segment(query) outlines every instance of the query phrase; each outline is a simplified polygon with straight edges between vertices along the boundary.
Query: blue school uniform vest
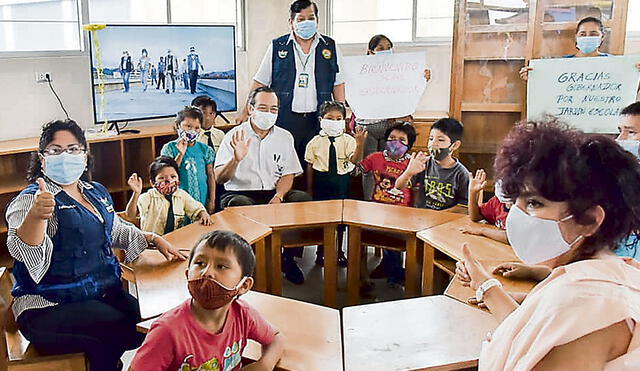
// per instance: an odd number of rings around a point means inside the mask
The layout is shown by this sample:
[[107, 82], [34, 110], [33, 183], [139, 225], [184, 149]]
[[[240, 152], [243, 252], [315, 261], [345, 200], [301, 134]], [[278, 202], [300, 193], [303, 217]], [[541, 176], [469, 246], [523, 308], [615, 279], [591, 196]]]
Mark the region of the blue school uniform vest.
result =
[[[294, 41], [288, 42], [291, 34], [287, 34], [272, 40], [272, 66], [271, 87], [276, 93], [279, 99], [280, 108], [279, 121], [283, 114], [291, 113], [294, 87], [297, 82], [297, 77], [295, 61]], [[337, 61], [336, 48], [335, 41], [328, 36], [322, 35], [322, 39], [318, 39], [318, 44], [315, 50], [315, 69], [314, 73], [316, 85], [316, 91], [318, 107], [323, 103], [332, 99], [332, 94], [337, 72], [339, 72], [339, 67]]]
[[[55, 216], [57, 220], [57, 232], [52, 238], [53, 248], [49, 269], [39, 284], [33, 281], [24, 263], [16, 260], [13, 271], [16, 281], [12, 291], [14, 297], [30, 294], [42, 296], [51, 302], [66, 303], [88, 300], [100, 297], [109, 289], [119, 287], [121, 273], [119, 264], [111, 249], [112, 241], [111, 237], [114, 215], [113, 202], [107, 190], [100, 184], [92, 182], [93, 188], [84, 189], [84, 193], [105, 220], [102, 224], [94, 214], [78, 203], [63, 190], [55, 196]], [[35, 194], [38, 189], [38, 184], [31, 184], [20, 194]]]

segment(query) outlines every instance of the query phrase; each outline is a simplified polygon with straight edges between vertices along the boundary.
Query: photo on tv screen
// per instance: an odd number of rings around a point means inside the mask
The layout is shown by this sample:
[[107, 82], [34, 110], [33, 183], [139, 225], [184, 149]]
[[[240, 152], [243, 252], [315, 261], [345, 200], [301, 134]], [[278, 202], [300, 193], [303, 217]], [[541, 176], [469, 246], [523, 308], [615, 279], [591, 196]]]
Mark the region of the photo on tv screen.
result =
[[[97, 31], [100, 49], [99, 54], [103, 70], [104, 100], [101, 104], [98, 74], [98, 53], [91, 39], [91, 61], [95, 123], [129, 121], [172, 116], [199, 95], [208, 95], [217, 102], [218, 112], [236, 111], [235, 31], [234, 26], [174, 25], [108, 25], [104, 29]], [[104, 112], [101, 116], [99, 108], [103, 105]]]

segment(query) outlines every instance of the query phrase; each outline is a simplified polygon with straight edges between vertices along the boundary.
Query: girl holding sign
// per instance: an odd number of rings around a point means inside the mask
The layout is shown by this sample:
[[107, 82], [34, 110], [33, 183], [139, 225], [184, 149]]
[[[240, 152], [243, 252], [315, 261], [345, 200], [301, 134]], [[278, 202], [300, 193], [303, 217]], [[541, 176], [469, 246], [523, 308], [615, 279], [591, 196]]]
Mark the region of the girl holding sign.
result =
[[[580, 20], [578, 23], [576, 31], [576, 40], [575, 44], [578, 51], [576, 54], [567, 55], [563, 58], [585, 57], [610, 56], [611, 54], [601, 52], [599, 49], [605, 37], [605, 28], [603, 23], [600, 19], [593, 17], [587, 17]], [[521, 78], [526, 81], [528, 80], [528, 74], [533, 68], [525, 65], [519, 72]], [[640, 70], [640, 62], [635, 66]]]
[[[372, 153], [383, 151], [385, 148], [387, 140], [385, 134], [389, 128], [400, 122], [413, 122], [412, 116], [407, 116], [400, 118], [376, 119], [358, 119], [353, 113], [350, 126], [353, 131], [357, 127], [361, 127], [367, 130], [368, 135], [364, 147], [363, 157], [365, 158]], [[372, 37], [368, 44], [367, 55], [384, 55], [393, 53], [393, 43], [386, 35], [379, 34]], [[364, 198], [371, 201], [374, 188], [374, 180], [372, 174], [363, 174], [363, 186]], [[431, 70], [425, 68], [424, 73], [424, 77], [428, 82], [431, 78]]]

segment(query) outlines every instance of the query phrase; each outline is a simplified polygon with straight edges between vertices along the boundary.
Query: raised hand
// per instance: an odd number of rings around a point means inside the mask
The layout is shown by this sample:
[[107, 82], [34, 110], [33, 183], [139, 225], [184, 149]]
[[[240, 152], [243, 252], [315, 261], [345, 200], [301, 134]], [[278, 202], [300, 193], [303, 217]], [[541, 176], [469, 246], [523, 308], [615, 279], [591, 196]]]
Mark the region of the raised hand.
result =
[[35, 195], [35, 201], [31, 208], [29, 212], [32, 216], [38, 219], [45, 220], [49, 219], [53, 214], [55, 207], [55, 201], [54, 196], [51, 192], [47, 191], [45, 186], [45, 182], [43, 178], [38, 178], [37, 181], [39, 188]]
[[137, 173], [133, 173], [129, 178], [127, 182], [132, 191], [136, 194], [140, 194], [142, 191], [143, 185], [142, 178], [138, 177]]
[[188, 141], [185, 137], [181, 137], [176, 145], [179, 152], [183, 155], [184, 155], [188, 146]]
[[486, 172], [482, 169], [478, 169], [474, 177], [470, 179], [469, 186], [469, 191], [474, 193], [478, 193], [483, 190], [487, 183], [486, 178]]
[[407, 171], [412, 175], [418, 174], [425, 170], [426, 166], [426, 162], [428, 158], [427, 154], [423, 152], [420, 152], [411, 154], [411, 158], [407, 167]]
[[250, 145], [251, 141], [251, 138], [248, 138], [245, 142], [245, 136], [243, 130], [239, 130], [234, 133], [231, 139], [231, 146], [234, 151], [234, 159], [238, 162], [242, 161], [246, 156], [249, 150]]
[[354, 135], [357, 143], [362, 144], [367, 139], [368, 135], [367, 129], [362, 126], [358, 126], [355, 128]]

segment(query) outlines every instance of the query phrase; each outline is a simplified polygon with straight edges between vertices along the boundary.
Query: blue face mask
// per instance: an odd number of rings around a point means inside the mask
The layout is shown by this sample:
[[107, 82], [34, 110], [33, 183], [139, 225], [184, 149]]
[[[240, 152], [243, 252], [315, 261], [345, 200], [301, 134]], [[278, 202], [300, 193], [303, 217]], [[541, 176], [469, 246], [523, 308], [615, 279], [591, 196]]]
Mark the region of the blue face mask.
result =
[[597, 50], [601, 43], [601, 38], [598, 36], [585, 36], [581, 37], [577, 37], [576, 40], [577, 48], [585, 54], [589, 54]]
[[393, 50], [391, 49], [387, 49], [389, 50], [385, 50], [375, 51], [375, 55], [389, 55], [393, 53]]
[[317, 24], [315, 20], [308, 20], [300, 22], [295, 22], [294, 25], [295, 29], [295, 33], [301, 38], [306, 40], [312, 38], [316, 34], [317, 30]]
[[199, 132], [194, 130], [190, 131], [182, 129], [178, 129], [178, 135], [179, 137], [183, 137], [189, 142], [195, 142], [199, 135]]
[[621, 147], [627, 151], [632, 153], [635, 157], [640, 159], [640, 141], [636, 140], [616, 140], [616, 141]]
[[58, 155], [52, 155], [44, 157], [45, 165], [44, 174], [50, 179], [56, 183], [62, 185], [68, 185], [78, 181], [86, 169], [86, 159], [85, 154], [76, 154], [74, 155], [64, 152]]

